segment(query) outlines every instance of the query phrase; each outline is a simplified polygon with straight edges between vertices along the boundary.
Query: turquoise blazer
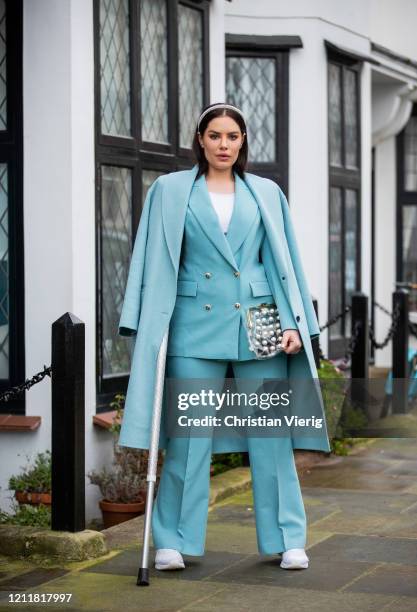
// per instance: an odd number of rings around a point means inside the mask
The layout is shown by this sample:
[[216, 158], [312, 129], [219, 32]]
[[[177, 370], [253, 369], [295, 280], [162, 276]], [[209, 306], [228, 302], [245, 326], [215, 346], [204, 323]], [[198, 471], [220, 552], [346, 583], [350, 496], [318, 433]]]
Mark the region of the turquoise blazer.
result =
[[[235, 360], [254, 360], [254, 353], [249, 350], [245, 321], [247, 308], [264, 302], [275, 303], [270, 284], [271, 277], [270, 270], [262, 263], [262, 256], [265, 256], [266, 234], [257, 202], [245, 182], [235, 174], [235, 200], [233, 212], [227, 234], [223, 233], [216, 212], [211, 203], [205, 176], [201, 176], [194, 182], [186, 212], [180, 264], [178, 277], [176, 302], [170, 324], [168, 355]], [[282, 329], [298, 329], [280, 280], [277, 284], [277, 303]]]

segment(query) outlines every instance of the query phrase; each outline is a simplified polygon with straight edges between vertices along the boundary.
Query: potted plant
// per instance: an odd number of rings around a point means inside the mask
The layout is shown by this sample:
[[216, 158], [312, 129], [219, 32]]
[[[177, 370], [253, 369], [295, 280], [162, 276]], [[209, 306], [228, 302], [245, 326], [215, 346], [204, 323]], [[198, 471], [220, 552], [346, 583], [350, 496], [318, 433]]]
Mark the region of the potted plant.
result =
[[38, 453], [35, 458], [34, 466], [27, 465], [20, 474], [10, 477], [9, 482], [9, 489], [15, 491], [15, 497], [19, 504], [29, 504], [36, 505], [40, 504], [51, 505], [51, 451], [47, 451]]
[[[93, 470], [87, 473], [91, 483], [99, 486], [102, 498], [99, 502], [103, 517], [104, 529], [125, 521], [144, 513], [146, 500], [146, 491], [147, 483], [146, 479], [148, 451], [120, 446], [118, 445], [125, 395], [117, 394], [111, 406], [116, 408], [116, 415], [110, 428], [113, 435], [113, 466], [111, 470], [104, 467], [99, 471]], [[162, 454], [158, 455], [158, 468], [162, 462]], [[156, 489], [159, 481], [159, 475], [157, 475]]]

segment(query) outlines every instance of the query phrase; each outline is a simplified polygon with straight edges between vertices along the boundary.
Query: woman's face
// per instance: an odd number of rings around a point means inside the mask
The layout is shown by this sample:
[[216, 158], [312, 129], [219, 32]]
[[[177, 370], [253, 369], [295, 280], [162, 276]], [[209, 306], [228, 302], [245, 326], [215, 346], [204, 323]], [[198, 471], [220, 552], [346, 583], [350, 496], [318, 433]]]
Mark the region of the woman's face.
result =
[[204, 132], [203, 136], [199, 135], [199, 140], [200, 144], [203, 148], [208, 163], [216, 169], [223, 170], [231, 168], [237, 159], [241, 147], [245, 137], [236, 121], [228, 116], [219, 116], [210, 120]]

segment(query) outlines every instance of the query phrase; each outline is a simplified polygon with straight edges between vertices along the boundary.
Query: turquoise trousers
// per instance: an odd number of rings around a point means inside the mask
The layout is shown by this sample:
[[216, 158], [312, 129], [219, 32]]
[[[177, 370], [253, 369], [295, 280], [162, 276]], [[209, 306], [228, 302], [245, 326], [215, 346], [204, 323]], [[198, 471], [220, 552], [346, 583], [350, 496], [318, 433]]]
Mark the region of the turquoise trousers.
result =
[[[209, 500], [210, 470], [212, 451], [212, 438], [190, 437], [171, 437], [168, 442], [152, 516], [152, 535], [155, 548], [171, 548], [188, 555], [199, 556], [204, 555]], [[247, 437], [252, 482], [258, 550], [260, 554], [273, 554], [293, 548], [306, 548], [306, 515], [294, 459], [292, 444], [290, 437]], [[166, 375], [172, 378], [209, 378], [224, 379], [229, 361], [223, 360], [176, 356], [167, 356]], [[287, 378], [287, 355], [282, 353], [272, 358], [261, 360], [231, 361], [235, 378]]]

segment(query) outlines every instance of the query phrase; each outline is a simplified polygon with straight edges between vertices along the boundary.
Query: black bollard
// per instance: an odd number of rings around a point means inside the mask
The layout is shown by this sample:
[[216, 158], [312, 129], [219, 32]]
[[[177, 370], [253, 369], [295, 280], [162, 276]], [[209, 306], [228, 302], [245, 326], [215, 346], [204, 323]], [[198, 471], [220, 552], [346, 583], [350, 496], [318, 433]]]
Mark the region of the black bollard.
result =
[[[320, 367], [320, 337], [319, 337], [312, 339], [312, 348], [315, 361], [316, 368], [319, 369]], [[314, 309], [317, 317], [317, 320], [319, 320], [318, 303], [317, 299], [313, 298], [315, 299], [312, 300]]]
[[368, 296], [359, 291], [352, 294], [351, 311], [351, 338], [356, 337], [353, 351], [351, 355], [351, 397], [352, 404], [367, 414], [368, 393], [369, 361], [369, 340], [368, 317]]
[[409, 332], [408, 322], [409, 318], [409, 292], [405, 289], [397, 289], [393, 294], [393, 314], [399, 309], [399, 318], [392, 342], [392, 373], [393, 377], [392, 400], [392, 414], [405, 414], [408, 410], [408, 381], [409, 377], [408, 354]]
[[354, 335], [356, 326], [359, 325], [357, 338], [354, 349], [351, 356], [351, 375], [352, 379], [357, 378], [368, 378], [369, 372], [369, 349], [368, 308], [368, 296], [360, 292], [355, 292], [352, 296], [351, 321], [351, 338]]
[[85, 324], [72, 314], [67, 312], [52, 324], [52, 492], [51, 525], [52, 530], [77, 532], [85, 529]]

